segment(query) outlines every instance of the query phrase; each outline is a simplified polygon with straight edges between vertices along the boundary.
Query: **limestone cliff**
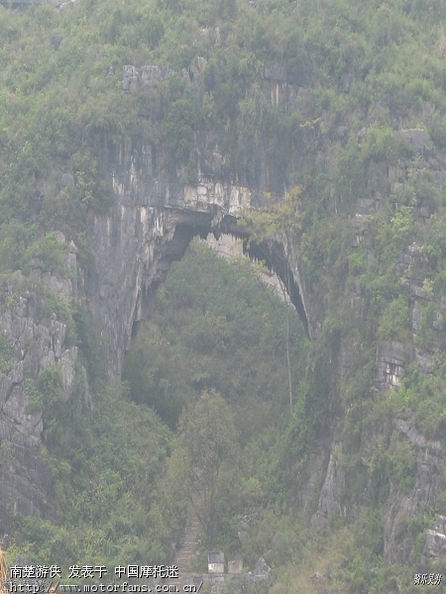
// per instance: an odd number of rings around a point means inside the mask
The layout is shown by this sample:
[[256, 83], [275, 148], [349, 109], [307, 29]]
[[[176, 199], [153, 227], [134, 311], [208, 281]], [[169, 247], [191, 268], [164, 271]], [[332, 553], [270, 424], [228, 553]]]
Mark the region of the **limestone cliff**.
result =
[[[319, 215], [334, 219], [347, 257], [331, 262], [324, 260], [323, 238], [317, 236], [318, 214], [306, 217], [298, 230], [278, 233], [264, 242], [252, 242], [251, 251], [267, 260], [288, 287], [292, 301], [313, 341], [315, 357], [310, 375], [323, 380], [324, 406], [318, 411], [319, 434], [314, 437], [310, 456], [291, 465], [295, 486], [290, 497], [313, 525], [327, 528], [336, 517], [353, 518], [360, 507], [367, 504], [385, 449], [401, 447], [413, 463], [413, 476], [402, 493], [400, 483], [386, 484], [385, 558], [392, 563], [411, 559], [414, 538], [408, 526], [413, 515], [434, 508], [445, 487], [443, 444], [422, 434], [411, 418], [367, 418], [365, 409], [378, 395], [399, 388], [409, 366], [421, 374], [430, 374], [434, 357], [442, 348], [435, 335], [444, 331], [444, 304], [434, 301], [428, 285], [431, 262], [416, 241], [398, 256], [399, 277], [403, 277], [409, 294], [411, 330], [405, 342], [378, 330], [369, 297], [357, 281], [350, 256], [360, 249], [369, 262], [376, 258], [372, 217], [384, 211], [388, 201], [398, 203], [401, 185], [427, 171], [444, 190], [444, 156], [436, 153], [426, 129], [399, 127], [397, 140], [408, 150], [396, 160], [369, 159], [363, 181], [364, 198], [348, 208], [338, 204], [335, 176], [339, 174], [336, 151], [347, 143], [348, 130], [331, 120], [327, 110], [322, 121], [301, 124], [301, 146], [290, 157], [289, 175], [284, 181], [263, 148], [260, 175], [255, 185], [228, 170], [228, 158], [220, 151], [217, 132], [196, 139], [196, 168], [193, 181], [181, 167], [170, 170], [162, 147], [140, 141], [98, 143], [97, 150], [104, 182], [113, 194], [114, 204], [104, 213], [89, 211], [87, 226], [90, 261], [80, 259], [77, 246], [59, 233], [56, 237], [65, 254], [63, 275], [35, 269], [25, 276], [19, 272], [2, 282], [0, 322], [2, 357], [0, 369], [0, 510], [1, 532], [8, 533], [15, 514], [51, 514], [51, 490], [44, 461], [43, 420], [32, 391], [46, 369], [59, 369], [67, 400], [83, 368], [77, 345], [70, 341], [69, 320], [64, 319], [63, 308], [54, 306], [54, 296], [88, 310], [97, 340], [103, 350], [110, 374], [120, 374], [124, 356], [138, 322], [146, 316], [154, 293], [172, 261], [182, 256], [192, 236], [226, 232], [247, 238], [250, 229], [237, 226], [237, 216], [244, 209], [263, 210], [275, 201], [280, 203], [293, 185], [310, 186], [313, 171], [324, 171], [328, 198]], [[149, 65], [141, 67], [125, 66], [121, 92], [149, 98], [141, 118], [158, 118], [161, 107], [155, 100], [157, 86], [173, 75], [170, 68]], [[286, 109], [311, 102], [311, 92], [287, 74], [279, 64], [266, 70], [261, 81], [262, 91], [274, 107]], [[418, 225], [428, 231], [435, 222], [435, 207], [417, 197], [411, 206]], [[204, 94], [202, 74], [206, 62], [203, 57], [181, 73], [196, 94]], [[427, 531], [426, 557], [444, 555], [442, 524]], [[364, 402], [353, 404], [347, 397], [353, 381], [360, 381]], [[421, 346], [417, 336], [427, 322], [434, 336], [429, 347]], [[371, 118], [355, 140], [360, 150], [373, 123]], [[316, 252], [320, 247], [322, 262], [312, 262], [307, 247]], [[435, 310], [434, 320], [426, 322], [428, 304]], [[354, 467], [347, 459], [355, 451]]]

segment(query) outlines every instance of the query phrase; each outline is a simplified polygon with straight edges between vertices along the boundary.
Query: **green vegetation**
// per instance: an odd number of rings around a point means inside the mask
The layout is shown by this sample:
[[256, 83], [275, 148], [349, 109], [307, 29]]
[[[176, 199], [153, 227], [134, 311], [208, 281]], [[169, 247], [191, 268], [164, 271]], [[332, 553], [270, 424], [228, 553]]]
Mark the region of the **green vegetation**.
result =
[[[129, 382], [131, 396], [137, 403], [144, 403], [154, 408], [165, 422], [174, 428], [184, 404], [203, 391], [214, 390], [223, 395], [237, 410], [238, 423], [244, 424], [239, 428], [250, 436], [261, 426], [252, 426], [254, 411], [261, 406], [268, 407], [270, 420], [280, 418], [288, 401], [286, 349], [286, 310], [278, 307], [278, 296], [259, 290], [259, 283], [247, 262], [241, 262], [237, 268], [223, 261], [200, 244], [196, 244], [179, 263], [174, 265], [172, 272], [158, 292], [156, 310], [141, 330], [129, 355], [124, 376]], [[305, 367], [304, 354], [306, 349], [299, 323], [292, 315], [291, 346], [293, 383], [297, 385]]]
[[82, 389], [83, 384], [79, 377], [76, 398], [63, 402], [60, 378], [57, 373], [50, 370], [41, 375], [37, 387], [32, 388], [43, 404], [46, 457], [50, 467], [53, 501], [52, 517], [57, 518], [57, 523], [35, 517], [19, 518], [16, 528], [16, 543], [12, 554], [40, 560], [44, 563], [59, 563], [65, 566], [75, 563], [114, 564], [144, 562], [148, 556], [155, 561], [163, 559], [166, 553], [153, 534], [148, 512], [154, 499], [154, 485], [162, 474], [165, 461], [170, 449], [171, 435], [151, 410], [139, 407], [125, 398], [125, 392], [117, 386], [95, 395], [94, 404]]
[[[129, 383], [131, 397], [135, 402], [154, 408], [163, 420], [173, 428], [178, 424], [178, 440], [166, 473], [167, 491], [177, 493], [181, 500], [158, 512], [169, 525], [183, 508], [182, 524], [185, 519], [183, 502], [194, 509], [202, 522], [205, 542], [235, 550], [240, 549], [237, 523], [244, 514], [254, 514], [270, 502], [273, 507], [280, 492], [278, 460], [281, 435], [285, 431], [289, 416], [289, 392], [286, 349], [288, 309], [270, 289], [263, 288], [247, 261], [228, 264], [200, 243], [194, 243], [181, 262], [175, 264], [159, 292], [151, 320], [142, 325], [128, 357], [124, 377]], [[292, 313], [290, 323], [290, 355], [295, 401], [299, 401], [308, 347], [308, 341], [296, 315]]]
[[[101, 213], [113, 203], [110, 179], [106, 179], [103, 147], [108, 143], [127, 141], [160, 146], [159, 166], [167, 171], [171, 182], [197, 175], [196, 145], [205, 150], [208, 134], [214, 134], [227, 163], [219, 173], [256, 186], [267, 158], [270, 187], [275, 193], [304, 182], [308, 194], [321, 198], [324, 179], [313, 165], [324, 136], [336, 141], [336, 130], [343, 121], [350, 129], [348, 143], [337, 145], [337, 200], [346, 207], [363, 192], [366, 170], [376, 162], [395, 162], [410, 149], [395, 132], [395, 121], [402, 120], [407, 127], [418, 127], [426, 104], [432, 106], [426, 125], [435, 132], [434, 141], [441, 146], [441, 132], [446, 113], [443, 86], [446, 66], [442, 57], [444, 33], [441, 25], [444, 11], [440, 4], [421, 10], [417, 3], [400, 0], [390, 8], [377, 0], [362, 2], [347, 0], [290, 3], [285, 0], [260, 0], [253, 9], [248, 2], [215, 0], [171, 2], [159, 0], [122, 2], [85, 0], [63, 11], [41, 5], [20, 13], [0, 7], [1, 30], [0, 129], [2, 140], [0, 218], [2, 245], [12, 241], [9, 226], [22, 229], [15, 242], [21, 252], [34, 242], [33, 234], [56, 227], [71, 236], [81, 233], [88, 208]], [[123, 65], [158, 64], [170, 73], [165, 80], [156, 81], [148, 94], [122, 92]], [[284, 71], [297, 90], [305, 88], [305, 98], [275, 105], [262, 89], [261, 76], [266, 71], [273, 81]], [[297, 179], [296, 156], [303, 143], [310, 159]], [[358, 140], [357, 133], [365, 119], [373, 121], [365, 137]], [[200, 80], [190, 81], [200, 63]], [[29, 248], [32, 255], [44, 246]], [[22, 265], [16, 260], [7, 267]]]
[[[273, 474], [277, 474], [277, 445], [289, 415], [286, 345], [287, 307], [270, 288], [263, 288], [247, 261], [229, 265], [197, 242], [181, 262], [175, 265], [159, 292], [151, 320], [143, 324], [129, 355], [124, 376], [129, 386], [104, 387], [92, 397], [79, 368], [74, 395], [68, 402], [64, 400], [60, 374], [55, 367], [42, 372], [37, 382], [26, 385], [32, 410], [42, 410], [45, 440], [58, 521], [54, 523], [36, 518], [23, 518], [17, 526], [16, 554], [53, 562], [117, 563], [172, 560], [172, 542], [180, 537], [190, 505], [202, 521], [204, 542], [238, 552], [242, 546], [237, 536], [238, 523], [245, 513], [258, 514], [264, 505], [275, 506]], [[308, 342], [295, 314], [291, 323], [292, 350], [290, 351], [297, 398]], [[80, 346], [88, 357], [88, 340], [82, 341]]]
[[[418, 535], [436, 512], [444, 512], [445, 495], [416, 517], [404, 520], [399, 537], [415, 543], [411, 565], [384, 562], [385, 517], [391, 504], [414, 491], [417, 460], [414, 448], [395, 428], [396, 420], [410, 422], [428, 440], [446, 444], [445, 290], [446, 286], [446, 208], [443, 167], [446, 138], [446, 3], [442, 0], [256, 0], [81, 0], [63, 10], [41, 5], [22, 12], [0, 7], [0, 241], [1, 306], [7, 309], [18, 304], [21, 288], [38, 294], [37, 315], [69, 324], [69, 342], [80, 346], [82, 364], [77, 371], [75, 395], [65, 402], [60, 374], [53, 367], [25, 383], [32, 413], [42, 408], [46, 451], [57, 508], [54, 520], [18, 519], [16, 552], [45, 561], [125, 563], [168, 559], [184, 525], [191, 498], [186, 482], [193, 472], [208, 473], [207, 459], [195, 467], [191, 455], [202, 441], [222, 439], [221, 472], [213, 505], [198, 502], [208, 540], [253, 562], [262, 554], [275, 569], [273, 592], [367, 594], [410, 592], [410, 576], [422, 553]], [[87, 270], [90, 259], [89, 219], [106, 213], [115, 203], [112, 175], [122, 148], [141, 154], [151, 148], [153, 177], [174, 190], [202, 174], [251, 186], [264, 209], [242, 216], [254, 241], [286, 240], [298, 262], [319, 326], [316, 340], [310, 345], [293, 317], [287, 340], [289, 313], [270, 292], [261, 290], [245, 263], [232, 268], [197, 245], [173, 271], [159, 291], [151, 319], [142, 325], [127, 359], [123, 385], [106, 386], [101, 348], [86, 310], [48, 292], [44, 277], [66, 278], [67, 245], [73, 239]], [[305, 523], [316, 510], [327, 457], [319, 448], [336, 439], [335, 466], [346, 487], [336, 521], [327, 518], [331, 536], [326, 540]], [[413, 358], [398, 389], [376, 391], [376, 342], [413, 346]], [[197, 432], [195, 444], [188, 429], [209, 400], [224, 414], [226, 434]], [[153, 65], [158, 73], [143, 91], [122, 78], [125, 65]], [[0, 373], [9, 372], [15, 363], [14, 345], [0, 334]], [[237, 450], [237, 464], [229, 465], [228, 438]], [[287, 341], [293, 377], [288, 382]], [[290, 412], [289, 384], [296, 390]], [[320, 584], [311, 578], [317, 571], [324, 576]]]
[[[174, 265], [158, 295], [151, 320], [142, 324], [128, 359], [124, 376], [129, 388], [108, 387], [91, 397], [80, 374], [77, 380], [76, 397], [64, 403], [60, 375], [52, 368], [41, 374], [37, 384], [28, 386], [32, 402], [43, 409], [47, 455], [51, 468], [58, 519], [55, 523], [34, 518], [22, 519], [16, 528], [16, 542], [11, 554], [50, 562], [103, 563], [162, 561], [172, 559], [172, 542], [179, 541], [191, 507], [200, 518], [203, 530], [203, 554], [209, 546], [220, 546], [229, 554], [241, 554], [248, 565], [262, 556], [272, 565], [277, 580], [273, 591], [280, 594], [292, 585], [296, 592], [314, 592], [314, 574], [323, 575], [323, 587], [355, 594], [368, 583], [372, 594], [381, 592], [384, 584], [410, 584], [407, 566], [386, 566], [383, 562], [383, 524], [382, 505], [389, 493], [390, 476], [402, 493], [409, 493], [414, 484], [414, 452], [406, 443], [395, 440], [390, 449], [382, 445], [361, 456], [355, 445], [358, 426], [353, 415], [359, 402], [353, 395], [344, 450], [337, 452], [338, 463], [346, 474], [352, 501], [361, 501], [365, 492], [369, 495], [362, 511], [349, 528], [334, 525], [329, 539], [310, 529], [289, 499], [296, 477], [305, 482], [304, 466], [315, 438], [326, 430], [331, 405], [327, 397], [330, 359], [336, 351], [336, 329], [332, 329], [326, 352], [313, 353], [295, 314], [291, 324], [292, 366], [296, 393], [294, 415], [289, 415], [286, 351], [287, 307], [268, 288], [262, 288], [246, 261], [230, 265], [196, 242], [181, 262]], [[386, 408], [369, 400], [367, 414], [362, 410], [362, 421], [370, 426], [397, 411], [397, 400], [408, 402], [415, 397], [399, 391], [386, 398]], [[307, 358], [316, 356], [317, 377], [308, 374]], [[422, 529], [418, 525], [406, 528], [415, 539]], [[361, 390], [367, 381], [363, 371]], [[86, 339], [82, 348], [91, 349]]]
[[228, 507], [228, 502], [233, 508], [236, 501], [233, 486], [237, 480], [237, 462], [240, 452], [237, 446], [239, 439], [230, 406], [223, 398], [215, 393], [204, 392], [197, 401], [187, 407], [182, 417], [179, 429], [179, 443], [175, 455], [180, 457], [183, 468], [183, 487], [190, 503], [203, 526], [206, 538], [205, 543], [208, 547], [212, 547], [221, 533], [221, 529], [227, 521], [231, 511]]

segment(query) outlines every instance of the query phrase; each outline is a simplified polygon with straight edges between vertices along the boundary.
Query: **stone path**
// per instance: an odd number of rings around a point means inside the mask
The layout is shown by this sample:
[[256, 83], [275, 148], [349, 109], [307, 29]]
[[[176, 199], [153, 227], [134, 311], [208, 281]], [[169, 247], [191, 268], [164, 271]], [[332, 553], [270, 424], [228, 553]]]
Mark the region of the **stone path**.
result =
[[185, 532], [175, 557], [174, 564], [178, 566], [179, 569], [180, 583], [188, 583], [188, 579], [194, 575], [195, 564], [199, 554], [201, 525], [199, 520], [195, 513], [192, 510], [189, 515], [185, 530]]

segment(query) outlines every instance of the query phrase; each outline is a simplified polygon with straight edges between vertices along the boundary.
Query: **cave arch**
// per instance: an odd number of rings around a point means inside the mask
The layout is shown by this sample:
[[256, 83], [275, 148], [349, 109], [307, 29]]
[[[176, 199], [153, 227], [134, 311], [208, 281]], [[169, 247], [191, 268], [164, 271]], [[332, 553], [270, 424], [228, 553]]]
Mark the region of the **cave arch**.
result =
[[124, 356], [137, 329], [139, 322], [147, 318], [157, 289], [163, 281], [172, 262], [180, 259], [184, 254], [191, 240], [197, 236], [205, 238], [210, 234], [216, 235], [229, 234], [243, 240], [246, 252], [252, 258], [263, 261], [282, 281], [309, 337], [313, 336], [312, 326], [306, 303], [305, 289], [301, 280], [297, 259], [290, 245], [277, 239], [259, 243], [251, 240], [248, 230], [238, 225], [238, 215], [242, 206], [239, 189], [232, 186], [223, 187], [218, 190], [214, 191], [198, 200], [191, 200], [187, 189], [184, 195], [189, 199], [153, 206], [149, 204], [135, 204], [126, 191], [118, 191], [119, 202], [107, 215], [95, 216], [92, 221], [91, 233], [94, 246], [94, 264], [87, 280], [88, 294], [88, 306], [105, 350], [110, 371], [116, 375], [121, 373]]
[[[264, 261], [282, 280], [289, 291], [290, 298], [301, 318], [308, 334], [312, 339], [314, 324], [308, 310], [308, 294], [300, 276], [298, 255], [293, 241], [286, 238], [260, 243], [249, 241], [249, 232], [237, 222], [242, 208], [262, 208], [262, 204], [245, 188], [214, 182], [165, 195], [162, 200], [127, 166], [122, 176], [112, 173], [116, 203], [105, 213], [90, 213], [86, 230], [89, 247], [89, 258], [84, 251], [81, 255], [74, 241], [64, 240], [67, 250], [66, 266], [70, 274], [62, 286], [57, 278], [50, 277], [52, 290], [62, 288], [80, 311], [85, 322], [87, 338], [100, 353], [101, 367], [107, 368], [109, 376], [120, 376], [125, 356], [139, 322], [147, 318], [157, 288], [163, 281], [171, 263], [183, 256], [192, 238], [198, 236], [230, 234], [245, 240], [246, 250], [250, 256]], [[49, 471], [41, 455], [43, 428], [40, 411], [32, 417], [15, 418], [16, 402], [28, 402], [24, 388], [23, 361], [19, 361], [8, 378], [5, 402], [9, 402], [11, 415], [0, 418], [0, 433], [9, 436], [6, 442], [10, 449], [14, 480], [5, 489], [0, 489], [0, 519], [3, 527], [10, 526], [16, 513], [27, 515], [38, 513], [44, 516], [49, 513], [50, 498]], [[12, 314], [16, 328], [24, 329], [20, 340], [26, 340], [30, 330], [39, 338], [28, 356], [40, 362], [36, 374], [51, 365], [57, 365], [60, 370], [66, 401], [76, 392], [76, 372], [86, 363], [79, 356], [79, 346], [71, 341], [65, 323], [39, 318], [34, 296], [27, 292], [22, 301], [18, 301]], [[0, 476], [12, 476], [8, 466], [0, 467]], [[27, 486], [26, 494], [22, 493], [22, 484]], [[8, 484], [6, 478], [0, 485]], [[33, 424], [30, 432], [30, 418]]]
[[207, 217], [196, 216], [191, 210], [183, 211], [184, 219], [177, 223], [171, 244], [167, 246], [166, 256], [171, 261], [179, 259], [183, 256], [191, 240], [198, 236], [205, 240], [212, 233], [217, 240], [221, 235], [230, 235], [243, 241], [243, 252], [252, 259], [262, 261], [282, 282], [287, 292], [291, 302], [295, 308], [302, 322], [308, 337], [310, 337], [310, 327], [302, 293], [286, 254], [284, 245], [277, 240], [257, 242], [250, 237], [249, 231], [239, 226], [237, 216], [225, 214], [217, 226], [213, 226], [212, 221]]

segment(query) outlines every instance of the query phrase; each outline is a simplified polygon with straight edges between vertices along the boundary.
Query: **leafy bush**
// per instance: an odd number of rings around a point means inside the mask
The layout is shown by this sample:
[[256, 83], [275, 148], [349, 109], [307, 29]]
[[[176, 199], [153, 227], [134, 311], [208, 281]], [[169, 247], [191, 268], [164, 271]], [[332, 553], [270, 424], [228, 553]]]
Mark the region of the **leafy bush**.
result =
[[24, 254], [22, 267], [25, 272], [29, 272], [33, 269], [38, 269], [44, 272], [48, 272], [56, 274], [60, 276], [65, 276], [66, 272], [65, 262], [66, 254], [66, 248], [65, 244], [61, 242], [57, 235], [53, 233], [49, 233], [44, 237], [36, 240], [27, 248]]
[[390, 302], [386, 307], [380, 320], [379, 329], [379, 335], [382, 340], [399, 340], [403, 342], [408, 339], [410, 330], [410, 309], [408, 299], [403, 296]]

